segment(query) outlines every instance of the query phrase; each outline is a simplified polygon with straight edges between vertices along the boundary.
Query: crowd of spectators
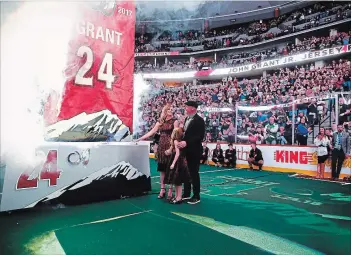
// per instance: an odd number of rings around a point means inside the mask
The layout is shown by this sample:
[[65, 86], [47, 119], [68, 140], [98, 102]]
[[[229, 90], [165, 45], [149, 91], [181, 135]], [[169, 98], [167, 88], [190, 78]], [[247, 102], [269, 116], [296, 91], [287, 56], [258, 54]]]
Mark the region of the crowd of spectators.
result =
[[[323, 3], [318, 3], [316, 4], [312, 7], [310, 6], [294, 12], [287, 18], [286, 22], [289, 21], [294, 21], [293, 25], [297, 25], [305, 23], [311, 21], [311, 17], [320, 19], [328, 17], [335, 14], [342, 14], [344, 10], [348, 10], [351, 6], [349, 2], [349, 4], [345, 4], [340, 8], [335, 8], [340, 6], [340, 3], [336, 2], [321, 2]], [[307, 19], [306, 17], [310, 17], [310, 18]], [[318, 14], [319, 15], [314, 15], [314, 14]]]
[[324, 13], [330, 9], [331, 9], [337, 6], [336, 3], [330, 2], [331, 3], [325, 2], [321, 2], [323, 3], [318, 3], [313, 6], [314, 7], [311, 6], [292, 12], [289, 16], [286, 21], [296, 20], [301, 18], [301, 16], [305, 16], [312, 15], [318, 13]]
[[199, 70], [206, 66], [210, 66], [213, 68], [223, 68], [254, 63], [284, 56], [297, 54], [302, 52], [318, 50], [322, 50], [323, 49], [341, 45], [346, 45], [351, 43], [351, 36], [350, 32], [339, 32], [335, 35], [318, 37], [314, 36], [307, 38], [305, 38], [296, 44], [294, 43], [289, 43], [284, 47], [279, 49], [275, 47], [270, 48], [259, 51], [244, 52], [238, 53], [230, 53], [221, 57], [221, 60], [217, 62], [209, 60], [205, 61], [193, 61], [192, 64], [189, 60], [185, 61], [180, 60], [176, 61], [171, 60], [167, 63], [160, 64], [158, 63], [153, 63], [148, 60], [143, 61], [137, 60], [135, 62], [135, 71], [149, 72], [154, 71], [158, 72], [162, 71], [171, 72], [194, 70]]
[[[192, 46], [198, 46], [202, 45], [204, 50], [217, 49], [252, 44], [279, 37], [292, 33], [312, 28], [321, 25], [350, 17], [350, 3], [336, 2], [322, 2], [311, 7], [296, 11], [287, 18], [288, 15], [282, 15], [277, 18], [257, 21], [248, 25], [234, 28], [218, 28], [203, 32], [194, 30], [188, 31], [177, 31], [173, 33], [170, 31], [163, 32], [155, 41], [163, 42], [162, 46], [151, 46], [147, 47], [139, 42], [136, 45], [136, 52], [143, 52], [168, 51], [173, 47], [185, 47], [179, 52], [189, 52], [202, 50], [198, 48], [192, 48]], [[222, 36], [224, 35], [233, 35], [228, 37], [220, 39], [215, 36]], [[284, 23], [294, 19], [294, 22], [284, 26]], [[274, 27], [278, 29], [274, 32], [267, 31]], [[151, 41], [143, 39], [143, 43], [147, 44]], [[298, 26], [302, 24], [306, 24], [303, 26]], [[314, 16], [315, 13], [320, 13]]]
[[173, 33], [173, 32], [169, 31], [165, 31], [156, 39], [159, 41], [187, 41], [198, 40], [200, 35], [201, 35], [199, 31], [195, 30], [191, 30], [187, 31], [177, 31]]
[[255, 35], [259, 35], [264, 33], [268, 31], [269, 27], [265, 21], [264, 23], [261, 19], [260, 21], [250, 24], [248, 28], [248, 35], [250, 36]]
[[[344, 19], [350, 17], [350, 5], [345, 5], [340, 8], [325, 11], [315, 16], [305, 17], [303, 14], [293, 22], [291, 28], [295, 31], [305, 30], [335, 21], [343, 20]], [[306, 24], [303, 27], [299, 28], [297, 26], [302, 24]]]
[[323, 37], [316, 37], [314, 36], [309, 38], [305, 38], [296, 45], [295, 44], [291, 44], [287, 45], [287, 50], [288, 54], [296, 54], [296, 53], [304, 51], [321, 50], [325, 48], [330, 48], [335, 46], [346, 45], [350, 44], [351, 42], [351, 36], [350, 32], [346, 33], [347, 32], [340, 32], [335, 35]]
[[236, 28], [218, 28], [209, 30], [204, 32], [204, 38], [210, 38], [220, 36], [224, 36], [236, 33], [238, 33], [239, 30], [243, 28], [239, 28], [235, 27]]
[[[290, 144], [292, 140], [292, 125], [294, 125], [294, 142], [301, 144], [307, 144], [308, 134], [314, 130], [314, 125], [318, 125], [325, 119], [330, 116], [331, 121], [338, 117], [340, 122], [350, 129], [350, 98], [339, 100], [340, 108], [339, 116], [334, 116], [334, 100], [328, 97], [334, 92], [350, 91], [351, 77], [351, 62], [343, 59], [331, 63], [317, 69], [313, 64], [292, 68], [282, 68], [272, 74], [268, 74], [264, 77], [252, 80], [244, 79], [240, 81], [233, 77], [227, 77], [211, 86], [194, 86], [190, 85], [171, 90], [165, 90], [157, 95], [144, 101], [143, 107], [143, 117], [144, 123], [141, 128], [141, 133], [147, 132], [157, 121], [161, 109], [167, 102], [171, 102], [174, 110], [174, 116], [183, 124], [184, 118], [182, 107], [187, 100], [197, 100], [202, 103], [199, 112], [206, 122], [206, 131], [205, 140], [209, 142], [224, 141], [233, 142], [237, 134], [237, 141], [255, 141], [259, 143], [271, 143]], [[239, 110], [236, 118], [236, 105], [247, 106], [252, 106], [251, 110]], [[261, 111], [253, 110], [255, 106], [267, 106]], [[293, 120], [292, 103], [295, 99], [295, 118]], [[270, 107], [276, 105], [281, 107]]]
[[137, 72], [176, 72], [185, 71], [196, 70], [200, 70], [204, 67], [208, 67], [213, 65], [214, 62], [209, 60], [204, 61], [200, 61], [194, 60], [193, 62], [187, 61], [179, 61], [169, 60], [168, 63], [161, 64], [157, 63], [155, 64], [148, 60], [143, 61], [137, 60], [135, 60], [135, 67], [134, 71]]

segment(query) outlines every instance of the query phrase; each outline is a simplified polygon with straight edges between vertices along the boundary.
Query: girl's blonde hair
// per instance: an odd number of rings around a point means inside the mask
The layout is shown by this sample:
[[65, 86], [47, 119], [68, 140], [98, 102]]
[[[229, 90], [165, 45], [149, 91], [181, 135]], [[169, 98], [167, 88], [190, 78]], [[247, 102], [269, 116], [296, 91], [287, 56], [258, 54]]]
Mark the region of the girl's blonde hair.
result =
[[167, 111], [171, 108], [171, 104], [167, 103], [163, 108], [159, 119], [158, 121], [160, 124], [164, 124], [167, 116]]
[[180, 128], [175, 128], [172, 133], [171, 136], [170, 145], [170, 149], [173, 150], [175, 145], [174, 142], [175, 141], [181, 141], [181, 140], [183, 137], [183, 128], [178, 127]]

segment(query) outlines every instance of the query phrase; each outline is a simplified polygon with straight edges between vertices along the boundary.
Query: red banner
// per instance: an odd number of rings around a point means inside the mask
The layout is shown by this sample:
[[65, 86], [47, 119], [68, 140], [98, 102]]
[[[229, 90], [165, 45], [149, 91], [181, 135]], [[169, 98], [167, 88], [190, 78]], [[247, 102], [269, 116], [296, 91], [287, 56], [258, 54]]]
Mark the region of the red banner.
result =
[[[74, 132], [79, 134], [77, 138], [71, 135], [67, 138], [52, 137], [58, 140], [73, 141], [89, 140], [90, 141], [103, 140], [108, 136], [117, 132], [121, 128], [128, 129], [128, 133], [132, 132], [133, 110], [133, 78], [135, 23], [135, 5], [133, 1], [119, 1], [114, 3], [110, 2], [88, 2], [82, 12], [84, 17], [77, 25], [74, 37], [70, 44], [68, 67], [66, 73], [69, 77], [66, 82], [60, 111], [57, 119], [53, 121], [53, 116], [57, 116], [53, 104], [55, 96], [51, 96], [52, 104], [46, 107], [45, 119], [51, 124], [57, 121], [69, 120], [75, 126], [80, 125], [79, 129]], [[67, 133], [66, 127], [54, 125], [57, 135], [62, 137], [62, 131]], [[64, 129], [57, 131], [58, 127]], [[94, 134], [89, 134], [90, 130]]]

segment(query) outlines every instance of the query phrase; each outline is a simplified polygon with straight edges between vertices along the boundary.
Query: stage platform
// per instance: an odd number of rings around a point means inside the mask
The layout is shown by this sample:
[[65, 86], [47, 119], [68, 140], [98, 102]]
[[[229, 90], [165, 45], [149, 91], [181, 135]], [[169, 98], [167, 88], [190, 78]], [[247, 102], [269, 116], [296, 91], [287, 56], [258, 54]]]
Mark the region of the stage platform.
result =
[[159, 182], [155, 161], [151, 158], [152, 182], [152, 192], [145, 196], [63, 208], [35, 208], [0, 214], [0, 240], [1, 254], [11, 255], [32, 254], [73, 254], [77, 255], [102, 254], [232, 254], [351, 254], [351, 203], [350, 184], [295, 178], [294, 174], [263, 171], [259, 172], [254, 171], [217, 168], [210, 166], [201, 166], [202, 199], [201, 203], [193, 206], [187, 204], [171, 205], [164, 200], [158, 200]]

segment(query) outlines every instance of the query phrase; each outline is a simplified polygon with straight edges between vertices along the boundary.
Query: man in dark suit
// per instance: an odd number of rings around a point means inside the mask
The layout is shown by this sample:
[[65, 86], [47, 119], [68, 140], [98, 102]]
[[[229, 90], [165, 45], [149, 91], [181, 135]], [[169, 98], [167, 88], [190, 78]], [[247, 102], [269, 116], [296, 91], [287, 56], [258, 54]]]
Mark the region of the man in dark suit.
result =
[[193, 196], [190, 200], [191, 187], [191, 183], [184, 184], [184, 192], [183, 199], [188, 201], [189, 204], [196, 204], [200, 202], [200, 181], [199, 170], [200, 162], [202, 147], [202, 140], [204, 139], [205, 127], [205, 123], [203, 119], [197, 113], [198, 103], [194, 101], [189, 101], [185, 103], [185, 111], [187, 115], [184, 126], [185, 133], [184, 136], [183, 141], [178, 144], [179, 148], [185, 148], [187, 162], [191, 177], [192, 181], [193, 191]]
[[251, 148], [248, 159], [248, 163], [250, 168], [250, 170], [254, 170], [253, 169], [252, 165], [255, 165], [259, 167], [259, 170], [262, 170], [262, 167], [264, 163], [262, 154], [261, 150], [256, 147], [256, 143], [252, 143], [251, 146]]
[[339, 177], [344, 160], [349, 157], [351, 149], [351, 138], [349, 133], [345, 131], [343, 125], [339, 124], [337, 128], [338, 130], [333, 135], [332, 146], [333, 146], [331, 162], [331, 176], [333, 180], [339, 179]]

